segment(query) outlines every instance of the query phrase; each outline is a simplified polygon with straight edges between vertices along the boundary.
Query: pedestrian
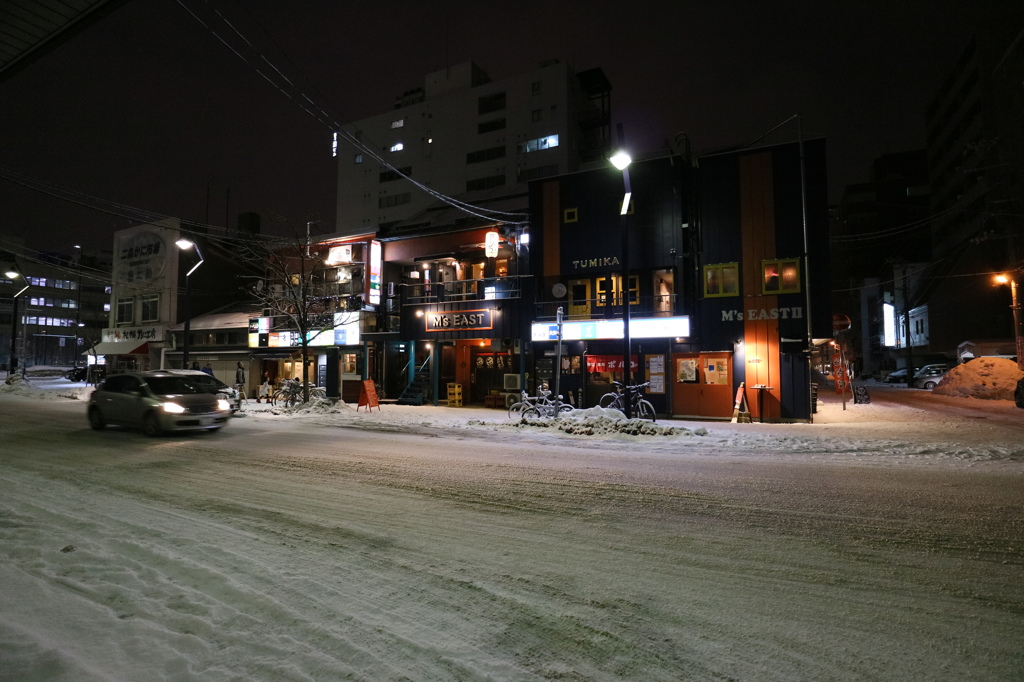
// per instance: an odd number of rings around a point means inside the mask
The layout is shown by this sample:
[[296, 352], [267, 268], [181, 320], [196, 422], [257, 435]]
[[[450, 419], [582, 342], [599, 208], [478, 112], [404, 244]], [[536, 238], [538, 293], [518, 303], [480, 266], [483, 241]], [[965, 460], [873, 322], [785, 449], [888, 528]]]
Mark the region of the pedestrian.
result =
[[270, 380], [269, 373], [265, 371], [263, 374], [263, 378], [262, 383], [259, 388], [259, 393], [257, 399], [257, 403], [259, 403], [265, 398], [269, 403], [270, 399]]
[[211, 365], [208, 361], [204, 367], [203, 367], [201, 371], [209, 375], [210, 376], [214, 376], [214, 373]]
[[245, 394], [245, 371], [242, 362], [239, 361], [237, 364], [235, 380], [240, 399]]
[[198, 362], [194, 361], [191, 368], [194, 371], [201, 371], [201, 369]]

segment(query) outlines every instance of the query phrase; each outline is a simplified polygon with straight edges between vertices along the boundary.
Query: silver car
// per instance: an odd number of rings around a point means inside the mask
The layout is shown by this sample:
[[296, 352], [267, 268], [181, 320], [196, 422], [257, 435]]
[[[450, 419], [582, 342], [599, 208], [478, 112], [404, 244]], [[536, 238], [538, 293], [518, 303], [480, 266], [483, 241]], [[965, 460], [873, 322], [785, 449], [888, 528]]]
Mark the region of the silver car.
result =
[[231, 410], [233, 414], [241, 408], [241, 395], [238, 389], [228, 385], [211, 375], [199, 370], [183, 370], [169, 369], [164, 371], [173, 374], [187, 377], [192, 381], [206, 389], [207, 391], [227, 400], [231, 406]]
[[90, 395], [87, 413], [90, 426], [98, 431], [109, 424], [141, 428], [146, 435], [155, 436], [171, 431], [199, 430], [216, 431], [226, 424], [231, 414], [230, 404], [224, 399], [212, 394], [204, 387], [184, 376], [179, 376], [166, 371], [154, 371], [110, 375]]

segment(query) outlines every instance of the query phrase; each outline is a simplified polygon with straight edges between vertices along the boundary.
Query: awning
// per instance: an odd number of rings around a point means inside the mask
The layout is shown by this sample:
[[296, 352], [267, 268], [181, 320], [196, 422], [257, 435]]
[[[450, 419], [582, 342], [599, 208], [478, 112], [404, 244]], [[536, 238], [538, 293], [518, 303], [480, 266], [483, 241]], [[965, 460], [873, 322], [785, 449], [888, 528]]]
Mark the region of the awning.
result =
[[92, 349], [82, 353], [83, 356], [94, 355], [145, 355], [149, 354], [149, 342], [140, 343], [137, 341], [119, 341], [117, 342], [102, 342], [95, 345]]

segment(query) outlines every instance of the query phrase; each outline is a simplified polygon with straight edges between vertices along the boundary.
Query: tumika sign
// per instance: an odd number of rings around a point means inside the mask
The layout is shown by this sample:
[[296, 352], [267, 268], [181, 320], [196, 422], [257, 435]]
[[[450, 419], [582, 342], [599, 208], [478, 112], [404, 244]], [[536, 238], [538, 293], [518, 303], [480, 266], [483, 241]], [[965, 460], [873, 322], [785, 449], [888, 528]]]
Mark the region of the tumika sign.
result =
[[429, 312], [425, 314], [425, 328], [427, 332], [435, 332], [469, 330], [489, 330], [493, 328], [492, 310], [488, 309], [439, 312]]

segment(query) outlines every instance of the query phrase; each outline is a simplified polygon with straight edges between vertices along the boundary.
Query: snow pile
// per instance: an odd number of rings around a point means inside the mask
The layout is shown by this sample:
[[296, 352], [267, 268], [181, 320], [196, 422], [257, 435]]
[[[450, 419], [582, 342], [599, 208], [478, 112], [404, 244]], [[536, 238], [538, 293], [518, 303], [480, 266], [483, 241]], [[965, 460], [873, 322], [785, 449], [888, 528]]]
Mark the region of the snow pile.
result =
[[1005, 358], [988, 358], [982, 357], [952, 368], [932, 391], [937, 394], [956, 397], [970, 397], [988, 400], [1012, 400], [1016, 384], [1024, 375], [1013, 360]]
[[85, 400], [92, 391], [92, 387], [83, 387], [79, 384], [67, 381], [62, 377], [36, 378], [24, 378], [19, 373], [7, 378], [4, 383], [0, 383], [0, 394], [30, 399], [53, 400], [63, 399], [80, 400]]

